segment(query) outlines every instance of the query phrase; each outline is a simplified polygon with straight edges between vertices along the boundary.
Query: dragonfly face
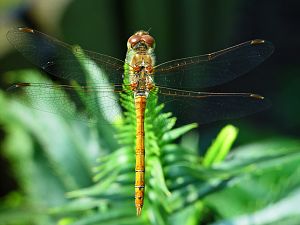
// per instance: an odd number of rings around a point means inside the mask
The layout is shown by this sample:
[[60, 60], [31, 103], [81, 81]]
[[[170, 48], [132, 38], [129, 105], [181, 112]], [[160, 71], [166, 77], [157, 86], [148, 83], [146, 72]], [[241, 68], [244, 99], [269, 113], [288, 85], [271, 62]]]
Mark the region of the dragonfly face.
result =
[[148, 34], [148, 32], [142, 31], [138, 31], [128, 39], [127, 45], [128, 49], [127, 56], [127, 62], [130, 66], [129, 73], [129, 80], [131, 89], [134, 93], [135, 96], [148, 96], [149, 92], [154, 88], [154, 84], [152, 76], [153, 76], [154, 69], [153, 69], [155, 61], [154, 51], [154, 47], [155, 41], [153, 37]]

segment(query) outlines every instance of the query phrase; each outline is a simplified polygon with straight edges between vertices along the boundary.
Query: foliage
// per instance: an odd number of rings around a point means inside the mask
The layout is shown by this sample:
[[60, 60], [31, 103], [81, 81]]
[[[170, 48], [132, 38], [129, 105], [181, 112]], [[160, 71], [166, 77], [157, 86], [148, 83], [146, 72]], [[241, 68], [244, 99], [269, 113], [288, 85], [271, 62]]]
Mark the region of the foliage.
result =
[[[90, 224], [178, 224], [195, 225], [200, 223], [231, 224], [272, 224], [299, 221], [297, 204], [299, 196], [299, 180], [300, 141], [285, 139], [273, 139], [240, 147], [228, 155], [233, 143], [237, 136], [237, 128], [229, 125], [222, 129], [203, 157], [198, 154], [198, 136], [189, 132], [197, 126], [193, 124], [175, 128], [176, 119], [169, 113], [163, 112], [163, 105], [158, 103], [155, 95], [151, 96], [147, 105], [145, 126], [146, 140], [146, 200], [144, 209], [141, 217], [136, 217], [134, 205], [134, 174], [135, 112], [131, 95], [125, 94], [121, 95], [121, 104], [126, 110], [122, 124], [116, 127], [96, 124], [86, 124], [66, 118], [62, 115], [49, 115], [26, 106], [0, 92], [0, 119], [6, 138], [1, 144], [2, 153], [9, 162], [20, 189], [9, 194], [1, 203], [0, 224], [12, 225], [35, 224], [85, 225]], [[24, 71], [15, 71], [6, 75], [27, 81], [48, 82], [36, 71], [28, 70]], [[88, 79], [93, 79], [94, 71], [88, 70], [91, 63], [85, 67]], [[104, 135], [113, 133], [115, 130], [115, 135]]]

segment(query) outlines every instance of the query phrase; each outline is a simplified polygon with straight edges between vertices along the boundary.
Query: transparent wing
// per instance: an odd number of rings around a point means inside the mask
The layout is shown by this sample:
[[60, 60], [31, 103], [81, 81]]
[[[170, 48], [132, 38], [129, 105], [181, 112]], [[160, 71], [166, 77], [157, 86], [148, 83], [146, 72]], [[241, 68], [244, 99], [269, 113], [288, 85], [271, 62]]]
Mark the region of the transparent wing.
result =
[[195, 92], [175, 89], [162, 87], [159, 87], [158, 92], [160, 102], [165, 104], [165, 109], [168, 113], [170, 111], [178, 118], [179, 122], [185, 123], [196, 122], [199, 124], [203, 124], [219, 120], [237, 118], [252, 114], [270, 107], [270, 102], [263, 97], [259, 95], [248, 93], [221, 93], [199, 92]]
[[213, 86], [221, 84], [234, 79], [239, 76], [249, 71], [265, 60], [269, 56], [271, 55], [274, 49], [273, 45], [267, 41], [257, 39], [255, 40], [249, 41], [223, 50], [208, 54], [169, 61], [156, 66], [154, 79], [157, 85], [174, 88], [197, 88]]
[[97, 121], [105, 121], [109, 124], [116, 124], [121, 121], [122, 113], [119, 104], [119, 93], [122, 92], [122, 86], [118, 85], [112, 86], [93, 86], [61, 85], [57, 85], [45, 83], [19, 83], [10, 87], [8, 91], [17, 92], [19, 100], [35, 109], [47, 112], [61, 115], [64, 117], [83, 121], [93, 123]]
[[[90, 59], [94, 61], [98, 67], [105, 71], [108, 75], [106, 79], [108, 79], [110, 83], [114, 83], [121, 84], [123, 71], [124, 61], [105, 55], [89, 51], [83, 50], [77, 47], [77, 48], [50, 37], [45, 34], [28, 28], [18, 28], [10, 30], [7, 34], [7, 38], [12, 45], [30, 61], [52, 75], [69, 80], [74, 80], [81, 84], [85, 84], [86, 82], [83, 69], [79, 61], [83, 61], [84, 64], [90, 64]], [[99, 76], [95, 82], [101, 83], [103, 77]]]

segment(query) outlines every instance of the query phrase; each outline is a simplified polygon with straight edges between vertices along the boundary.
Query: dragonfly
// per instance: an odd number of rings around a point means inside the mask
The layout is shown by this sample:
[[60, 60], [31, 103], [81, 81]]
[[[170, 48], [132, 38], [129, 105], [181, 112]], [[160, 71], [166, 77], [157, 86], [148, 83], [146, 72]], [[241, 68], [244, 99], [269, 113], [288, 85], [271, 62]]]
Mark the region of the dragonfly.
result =
[[[160, 101], [177, 109], [174, 116], [184, 115], [192, 121], [201, 124], [214, 121], [239, 117], [254, 113], [264, 109], [269, 105], [262, 95], [250, 93], [220, 93], [199, 91], [200, 88], [205, 88], [219, 85], [232, 80], [246, 73], [261, 63], [272, 54], [274, 48], [271, 42], [259, 39], [251, 40], [222, 50], [207, 54], [173, 60], [157, 64], [154, 51], [156, 43], [154, 38], [146, 31], [141, 30], [130, 36], [127, 42], [127, 51], [125, 61], [106, 55], [81, 49], [77, 50], [72, 46], [33, 29], [27, 28], [14, 28], [7, 33], [7, 39], [23, 56], [49, 74], [65, 80], [75, 81], [75, 84], [23, 83], [17, 83], [10, 87], [10, 90], [21, 90], [33, 99], [38, 100], [32, 102], [32, 107], [43, 110], [45, 106], [55, 101], [62, 111], [67, 115], [74, 116], [63, 98], [62, 90], [72, 96], [80, 86], [81, 93], [92, 98], [104, 100], [103, 108], [112, 111], [114, 104], [118, 104], [117, 100], [111, 97], [111, 93], [118, 95], [126, 90], [133, 98], [136, 114], [136, 141], [135, 152], [136, 156], [135, 175], [135, 204], [137, 215], [141, 214], [144, 201], [145, 179], [145, 151], [144, 128], [145, 110], [149, 96], [154, 93]], [[97, 74], [92, 83], [87, 82], [81, 64], [77, 61], [82, 61], [90, 65], [92, 60], [106, 75]], [[98, 101], [91, 101], [92, 107], [87, 108], [87, 114], [95, 114], [99, 108], [93, 106]], [[46, 108], [46, 111], [55, 113], [57, 109]], [[103, 82], [106, 78], [107, 83]]]

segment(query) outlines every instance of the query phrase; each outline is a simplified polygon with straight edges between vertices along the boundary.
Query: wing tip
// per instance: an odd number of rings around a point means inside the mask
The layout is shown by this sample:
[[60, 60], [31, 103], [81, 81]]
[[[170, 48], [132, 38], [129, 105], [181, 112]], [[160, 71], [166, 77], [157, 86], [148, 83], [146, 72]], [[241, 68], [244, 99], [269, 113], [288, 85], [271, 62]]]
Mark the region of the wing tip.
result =
[[17, 83], [7, 88], [7, 91], [12, 91], [18, 88], [23, 87], [31, 86], [31, 84], [29, 83]]
[[255, 98], [259, 100], [263, 100], [266, 98], [262, 96], [257, 94], [250, 94], [250, 98], [251, 97]]
[[6, 34], [6, 36], [7, 40], [13, 44], [14, 46], [14, 43], [12, 42], [15, 37], [15, 35], [18, 35], [18, 33], [32, 33], [32, 34], [36, 32], [33, 29], [25, 27], [19, 27], [17, 28], [13, 28], [9, 30], [8, 31]]
[[273, 44], [272, 43], [272, 42], [262, 39], [254, 39], [250, 41], [250, 44], [253, 45], [258, 45], [263, 44], [272, 48], [274, 48]]
[[20, 30], [18, 31], [30, 33], [34, 33], [34, 30], [30, 28], [24, 27], [20, 27], [16, 29]]
[[274, 49], [275, 49], [273, 44], [272, 43], [272, 42], [266, 40], [260, 39], [254, 39], [250, 41], [250, 45], [257, 46], [261, 45], [263, 46], [262, 48], [264, 49], [264, 53], [267, 57], [271, 55], [274, 51]]
[[253, 45], [265, 43], [266, 41], [262, 39], [253, 39], [255, 40], [251, 40], [250, 44]]
[[36, 32], [32, 29], [27, 27], [14, 27], [16, 28], [12, 28], [7, 32], [8, 34], [10, 33], [19, 32], [30, 33], [34, 33]]

